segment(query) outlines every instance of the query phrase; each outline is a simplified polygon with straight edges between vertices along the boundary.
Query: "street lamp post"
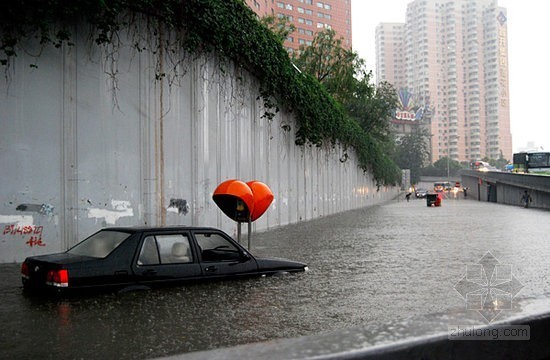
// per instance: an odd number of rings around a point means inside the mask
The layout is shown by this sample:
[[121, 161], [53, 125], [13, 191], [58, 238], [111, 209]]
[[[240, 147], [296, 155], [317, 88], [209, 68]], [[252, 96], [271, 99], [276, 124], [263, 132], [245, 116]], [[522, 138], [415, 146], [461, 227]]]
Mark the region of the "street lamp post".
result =
[[450, 181], [450, 153], [448, 145], [447, 146], [447, 180]]
[[447, 142], [447, 164], [447, 180], [450, 181], [450, 141], [449, 143], [450, 133], [448, 128], [447, 130], [447, 134], [446, 138]]

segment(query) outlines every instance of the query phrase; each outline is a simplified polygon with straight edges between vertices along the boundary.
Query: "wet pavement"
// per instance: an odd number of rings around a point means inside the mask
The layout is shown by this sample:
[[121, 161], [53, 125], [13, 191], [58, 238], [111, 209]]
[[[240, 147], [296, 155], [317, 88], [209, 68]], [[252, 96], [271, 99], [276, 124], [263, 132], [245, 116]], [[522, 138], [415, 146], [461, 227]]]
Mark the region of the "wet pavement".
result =
[[[440, 208], [427, 208], [425, 200], [401, 201], [348, 212], [255, 235], [252, 240], [254, 254], [288, 258], [309, 263], [310, 271], [298, 274], [199, 284], [173, 288], [121, 294], [107, 294], [57, 299], [24, 296], [20, 287], [19, 264], [0, 265], [0, 315], [3, 326], [0, 336], [1, 358], [50, 358], [123, 359], [150, 358], [274, 339], [294, 337], [354, 327], [414, 321], [420, 324], [432, 314], [468, 314], [464, 321], [482, 323], [487, 320], [479, 313], [466, 311], [466, 304], [457, 285], [464, 278], [468, 265], [477, 264], [488, 252], [499, 264], [509, 266], [520, 287], [512, 301], [550, 295], [550, 212], [474, 201], [446, 199]], [[501, 312], [498, 317], [517, 316], [522, 310], [515, 306], [510, 310]]]

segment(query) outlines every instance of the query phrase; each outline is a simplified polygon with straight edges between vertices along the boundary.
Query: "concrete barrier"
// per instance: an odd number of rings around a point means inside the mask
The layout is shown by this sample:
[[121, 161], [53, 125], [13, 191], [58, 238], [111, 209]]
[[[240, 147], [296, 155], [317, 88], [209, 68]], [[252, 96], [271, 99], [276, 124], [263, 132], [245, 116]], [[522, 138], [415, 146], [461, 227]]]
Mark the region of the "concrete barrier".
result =
[[[480, 326], [478, 321], [472, 317], [472, 312], [460, 311], [450, 314], [429, 315], [398, 323], [347, 329], [339, 331], [291, 339], [281, 339], [260, 343], [241, 345], [236, 347], [176, 355], [164, 359], [202, 360], [229, 359], [485, 359], [550, 359], [550, 347], [548, 342], [550, 331], [550, 298], [520, 300], [518, 308], [523, 309], [521, 313], [512, 318]], [[464, 332], [456, 331], [457, 327], [450, 322], [463, 322], [461, 326]], [[527, 331], [517, 331], [523, 328]]]
[[494, 202], [504, 204], [520, 206], [522, 195], [526, 189], [531, 196], [532, 201], [529, 207], [543, 209], [550, 209], [550, 176], [546, 176], [526, 174], [521, 174], [501, 172], [483, 172], [466, 170], [461, 172], [462, 186], [469, 188], [468, 193], [468, 198], [481, 201]]

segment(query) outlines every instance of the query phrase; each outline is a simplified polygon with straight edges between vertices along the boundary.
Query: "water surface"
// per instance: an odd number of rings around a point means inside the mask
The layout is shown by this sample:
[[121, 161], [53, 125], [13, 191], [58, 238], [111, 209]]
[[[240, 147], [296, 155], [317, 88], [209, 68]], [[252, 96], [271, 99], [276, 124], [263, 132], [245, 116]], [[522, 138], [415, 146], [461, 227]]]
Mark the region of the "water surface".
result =
[[298, 274], [199, 284], [173, 288], [121, 294], [105, 294], [56, 300], [23, 296], [20, 286], [19, 264], [0, 265], [1, 309], [3, 330], [0, 334], [0, 346], [4, 358], [81, 358], [94, 359], [115, 358], [124, 359], [149, 358], [280, 338], [294, 337], [353, 327], [402, 322], [410, 318], [419, 323], [426, 314], [451, 313], [458, 309], [464, 311], [466, 304], [454, 287], [464, 275], [468, 264], [474, 264], [489, 251], [500, 263], [509, 265], [522, 286], [517, 298], [550, 295], [550, 235], [550, 212], [538, 210], [461, 200], [445, 200], [441, 208], [427, 208], [423, 199], [408, 202], [400, 201], [358, 210], [257, 234], [252, 238], [253, 254], [288, 258], [308, 263], [310, 271]]

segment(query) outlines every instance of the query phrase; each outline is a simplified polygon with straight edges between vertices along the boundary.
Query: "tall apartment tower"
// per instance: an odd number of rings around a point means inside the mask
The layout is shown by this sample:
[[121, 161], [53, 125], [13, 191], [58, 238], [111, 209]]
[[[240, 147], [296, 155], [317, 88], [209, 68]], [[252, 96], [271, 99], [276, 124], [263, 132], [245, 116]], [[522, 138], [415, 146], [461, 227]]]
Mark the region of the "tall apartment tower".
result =
[[318, 31], [329, 28], [334, 30], [337, 38], [343, 38], [343, 46], [350, 48], [352, 47], [351, 12], [351, 0], [246, 0], [247, 5], [260, 17], [269, 16], [286, 17], [290, 23], [294, 24], [296, 31], [289, 35], [284, 44], [287, 50], [291, 52], [298, 50], [301, 45], [311, 45], [315, 35]]
[[431, 132], [431, 161], [447, 156], [456, 161], [473, 161], [486, 157], [498, 159], [501, 155], [510, 160], [512, 156], [512, 142], [510, 130], [506, 9], [498, 6], [497, 0], [415, 0], [407, 5], [406, 24], [380, 24], [376, 30], [377, 82], [388, 81], [399, 89], [405, 89], [414, 96], [416, 102], [431, 108], [431, 117], [424, 124]]

